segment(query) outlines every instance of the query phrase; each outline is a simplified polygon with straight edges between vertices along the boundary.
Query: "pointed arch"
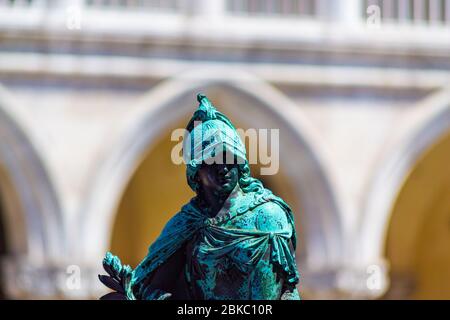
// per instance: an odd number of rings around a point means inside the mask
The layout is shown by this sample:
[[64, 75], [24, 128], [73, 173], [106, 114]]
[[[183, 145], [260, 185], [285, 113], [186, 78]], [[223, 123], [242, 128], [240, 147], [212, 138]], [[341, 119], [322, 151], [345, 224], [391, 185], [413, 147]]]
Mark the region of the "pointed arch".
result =
[[[82, 226], [80, 236], [84, 241], [82, 249], [86, 259], [90, 261], [99, 261], [107, 250], [116, 210], [120, 196], [142, 157], [159, 134], [194, 111], [196, 93], [200, 91], [208, 94], [216, 92], [225, 97], [227, 109], [223, 111], [232, 117], [245, 111], [248, 125], [259, 129], [261, 121], [273, 128], [280, 128], [280, 140], [288, 154], [281, 154], [280, 159], [281, 164], [289, 174], [297, 196], [302, 199], [302, 223], [306, 224], [304, 237], [307, 249], [307, 264], [314, 268], [324, 268], [337, 264], [342, 252], [342, 232], [340, 211], [332, 176], [329, 170], [319, 137], [302, 114], [298, 112], [298, 106], [273, 87], [246, 73], [225, 68], [217, 68], [186, 73], [168, 80], [150, 91], [124, 122], [119, 141], [98, 171], [91, 188], [87, 194], [86, 204], [80, 213], [82, 217]], [[244, 110], [240, 105], [246, 105]]]
[[17, 281], [13, 277], [20, 274], [21, 266], [28, 263], [28, 267], [36, 267], [50, 261], [64, 251], [65, 244], [62, 217], [57, 195], [52, 182], [41, 157], [35, 147], [20, 116], [20, 109], [5, 88], [0, 86], [0, 188], [3, 204], [3, 223], [6, 234], [7, 251], [9, 255], [5, 264], [10, 265], [15, 274], [10, 276], [10, 281]]
[[358, 246], [356, 261], [362, 266], [374, 263], [383, 263], [384, 257], [384, 246], [393, 207], [396, 199], [406, 178], [422, 155], [435, 143], [446, 134], [450, 133], [450, 88], [445, 88], [429, 97], [415, 106], [415, 110], [410, 118], [404, 120], [405, 127], [401, 128], [398, 138], [377, 170], [368, 189], [367, 195], [360, 222], [358, 238]]

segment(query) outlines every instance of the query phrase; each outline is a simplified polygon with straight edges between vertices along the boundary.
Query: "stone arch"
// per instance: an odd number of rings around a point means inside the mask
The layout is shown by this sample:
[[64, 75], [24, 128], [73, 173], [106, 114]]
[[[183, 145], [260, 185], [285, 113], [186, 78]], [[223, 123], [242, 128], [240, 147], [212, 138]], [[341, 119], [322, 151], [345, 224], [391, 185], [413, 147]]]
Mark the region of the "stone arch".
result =
[[[86, 240], [83, 247], [85, 258], [93, 262], [101, 259], [108, 247], [109, 233], [112, 228], [118, 200], [143, 155], [160, 131], [168, 128], [187, 114], [192, 113], [196, 104], [195, 94], [200, 91], [207, 93], [218, 92], [222, 95], [226, 95], [227, 105], [231, 107], [225, 111], [233, 119], [233, 112], [239, 112], [238, 103], [245, 103], [250, 125], [258, 129], [258, 122], [262, 117], [274, 128], [280, 128], [280, 139], [289, 151], [289, 157], [281, 155], [282, 164], [290, 174], [295, 191], [302, 198], [307, 233], [304, 238], [308, 249], [307, 263], [310, 267], [318, 269], [336, 265], [341, 255], [342, 236], [340, 210], [331, 174], [326, 164], [321, 142], [313, 129], [303, 115], [297, 111], [298, 107], [273, 87], [245, 73], [224, 68], [192, 72], [170, 79], [151, 90], [133, 112], [134, 114], [124, 121], [124, 126], [119, 142], [100, 168], [89, 192], [86, 204], [82, 211], [82, 226], [80, 238]], [[298, 163], [305, 164], [298, 167]]]
[[380, 264], [383, 268], [384, 262], [384, 245], [393, 207], [398, 194], [406, 178], [418, 160], [427, 150], [450, 130], [450, 89], [444, 89], [429, 97], [415, 106], [410, 117], [404, 120], [405, 125], [399, 129], [399, 134], [391, 146], [390, 150], [376, 172], [368, 189], [358, 230], [358, 247], [356, 253], [355, 262], [361, 267], [365, 267], [371, 264]]
[[[14, 274], [9, 274], [7, 278], [11, 281], [16, 281], [15, 277], [25, 275], [21, 273], [24, 266], [32, 269], [39, 268], [50, 261], [54, 261], [63, 251], [65, 246], [63, 225], [60, 208], [56, 192], [43, 162], [31, 139], [25, 125], [21, 122], [20, 109], [6, 90], [0, 86], [0, 190], [3, 202], [3, 224], [6, 231], [6, 238], [8, 257], [4, 262]], [[20, 288], [20, 283], [13, 283], [17, 290], [27, 288]]]

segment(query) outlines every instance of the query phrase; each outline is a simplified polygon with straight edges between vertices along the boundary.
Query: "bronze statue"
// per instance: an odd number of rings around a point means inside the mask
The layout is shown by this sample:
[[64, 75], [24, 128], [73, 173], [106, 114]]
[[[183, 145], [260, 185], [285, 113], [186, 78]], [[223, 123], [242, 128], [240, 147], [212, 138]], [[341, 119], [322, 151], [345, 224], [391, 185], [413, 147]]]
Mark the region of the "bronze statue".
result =
[[213, 106], [206, 96], [198, 94], [199, 107], [186, 127], [190, 135], [184, 140], [183, 151], [187, 164], [187, 183], [197, 194], [167, 224], [158, 238], [150, 247], [148, 254], [135, 270], [121, 264], [119, 258], [108, 252], [103, 262], [104, 267], [110, 276], [100, 275], [100, 280], [107, 286], [115, 291], [105, 295], [101, 299], [256, 299], [279, 299], [298, 300], [299, 296], [296, 286], [300, 280], [295, 260], [296, 235], [293, 215], [289, 206], [280, 198], [276, 196], [257, 179], [251, 177], [245, 147], [230, 120]]

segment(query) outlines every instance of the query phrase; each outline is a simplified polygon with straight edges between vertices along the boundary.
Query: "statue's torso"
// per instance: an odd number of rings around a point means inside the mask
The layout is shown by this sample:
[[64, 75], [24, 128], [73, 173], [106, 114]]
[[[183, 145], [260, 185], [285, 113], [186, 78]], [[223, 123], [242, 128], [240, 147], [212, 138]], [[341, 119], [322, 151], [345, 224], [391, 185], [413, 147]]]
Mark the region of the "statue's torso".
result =
[[196, 203], [192, 202], [185, 206], [182, 211], [169, 222], [159, 239], [151, 246], [149, 254], [133, 273], [133, 289], [137, 298], [149, 298], [156, 289], [171, 293], [173, 299], [231, 299], [242, 300], [279, 299], [282, 293], [298, 279], [291, 240], [294, 232], [291, 217], [279, 201], [267, 193], [243, 193], [239, 188], [227, 200], [220, 211], [212, 218], [208, 218], [207, 210], [203, 210]]
[[[186, 246], [186, 265], [184, 269], [184, 273], [192, 300], [193, 299], [254, 299], [254, 292], [260, 292], [259, 284], [254, 281], [252, 276], [255, 266], [249, 267], [252, 254], [254, 249], [251, 245], [254, 238], [244, 239], [240, 240], [233, 244], [233, 249], [223, 255], [220, 254], [215, 256], [207, 252], [213, 247], [209, 238], [205, 235], [206, 229], [201, 229], [193, 238], [189, 240]], [[246, 212], [220, 224], [220, 228], [246, 230], [252, 231], [259, 230], [261, 222], [259, 218], [258, 220], [260, 207], [255, 208]], [[274, 272], [269, 261], [266, 256], [258, 262], [258, 268], [264, 268], [268, 272]], [[282, 283], [274, 283], [271, 289], [272, 291], [281, 292]]]

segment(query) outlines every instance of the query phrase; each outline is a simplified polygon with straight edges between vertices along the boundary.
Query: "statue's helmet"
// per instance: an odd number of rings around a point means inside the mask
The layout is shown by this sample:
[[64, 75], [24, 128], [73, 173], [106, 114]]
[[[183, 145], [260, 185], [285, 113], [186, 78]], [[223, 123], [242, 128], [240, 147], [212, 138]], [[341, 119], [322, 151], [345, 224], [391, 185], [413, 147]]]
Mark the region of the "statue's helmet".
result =
[[187, 168], [187, 181], [189, 185], [194, 191], [198, 191], [198, 185], [195, 180], [196, 173], [202, 164], [222, 163], [223, 155], [225, 151], [228, 157], [225, 161], [237, 161], [238, 164], [247, 164], [245, 146], [240, 137], [236, 129], [228, 118], [217, 110], [206, 96], [198, 93], [197, 98], [199, 104], [198, 108], [194, 113], [186, 128], [187, 132], [183, 142], [183, 155]]

